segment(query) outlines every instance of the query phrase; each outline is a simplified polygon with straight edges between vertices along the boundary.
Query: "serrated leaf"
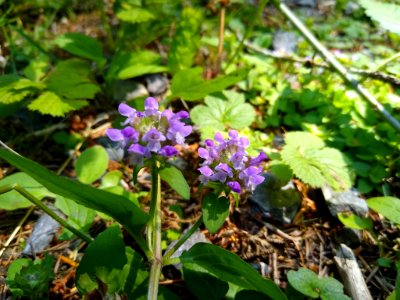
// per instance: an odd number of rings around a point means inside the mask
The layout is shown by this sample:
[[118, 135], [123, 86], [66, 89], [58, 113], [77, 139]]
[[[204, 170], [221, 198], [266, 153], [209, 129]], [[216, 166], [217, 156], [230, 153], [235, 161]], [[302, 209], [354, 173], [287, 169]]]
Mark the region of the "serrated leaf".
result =
[[229, 214], [229, 207], [230, 203], [228, 198], [224, 197], [219, 197], [212, 193], [206, 195], [203, 199], [202, 206], [203, 220], [206, 227], [209, 231], [212, 234], [218, 231], [221, 227], [225, 221], [225, 220]]
[[63, 99], [59, 96], [53, 92], [47, 91], [40, 95], [37, 99], [33, 100], [28, 106], [29, 110], [37, 111], [43, 114], [48, 114], [55, 117], [62, 117], [67, 113], [71, 111], [79, 109], [87, 105], [89, 103], [84, 100], [67, 100]]
[[287, 299], [285, 295], [273, 281], [264, 278], [253, 268], [236, 255], [215, 245], [204, 243], [196, 243], [190, 250], [185, 252], [180, 256], [180, 260], [184, 265], [188, 263], [198, 265], [210, 273], [218, 278], [222, 278], [227, 281], [246, 289], [259, 291], [272, 298], [273, 299]]
[[41, 85], [37, 83], [27, 79], [18, 77], [17, 75], [4, 75], [0, 77], [0, 103], [6, 104], [10, 104], [22, 101], [28, 96], [38, 91], [41, 87]]
[[[96, 211], [79, 204], [72, 200], [60, 196], [56, 196], [55, 207], [59, 209], [64, 214], [68, 217], [68, 223], [74, 227], [79, 229], [82, 231], [87, 233], [90, 227], [91, 226], [96, 215]], [[64, 232], [59, 236], [64, 240], [69, 239], [73, 237], [73, 233], [64, 228]]]
[[31, 60], [28, 66], [23, 71], [25, 76], [31, 80], [35, 82], [39, 82], [43, 77], [46, 73], [47, 70], [49, 66], [49, 61], [47, 57], [42, 57], [42, 58]]
[[155, 19], [156, 17], [152, 12], [146, 9], [135, 7], [136, 8], [131, 8], [123, 10], [118, 11], [116, 14], [117, 18], [123, 21], [131, 23], [140, 23], [149, 21]]
[[292, 287], [293, 287], [300, 292], [305, 295], [315, 299], [319, 297], [324, 300], [329, 300], [338, 299], [344, 300], [346, 299], [351, 300], [343, 292], [343, 286], [340, 282], [333, 278], [329, 277], [318, 278], [318, 276], [313, 272], [304, 268], [302, 268], [297, 271], [290, 270], [287, 276], [288, 280]]
[[212, 93], [218, 92], [223, 90], [228, 87], [243, 80], [247, 75], [248, 71], [243, 69], [228, 75], [218, 77], [214, 79], [208, 80], [204, 80], [202, 77], [203, 68], [198, 67], [194, 68], [181, 70], [175, 74], [172, 80], [171, 84], [172, 98], [180, 97], [186, 100], [190, 101], [199, 100]]
[[201, 130], [203, 135], [207, 132], [208, 128], [212, 128], [214, 132], [219, 130], [223, 131], [229, 128], [240, 130], [249, 127], [253, 122], [255, 118], [255, 113], [253, 107], [245, 101], [244, 95], [236, 92], [224, 91], [219, 97], [213, 96], [207, 96], [205, 100], [205, 105], [196, 105], [191, 111], [191, 119]]
[[360, 217], [355, 214], [346, 212], [341, 212], [343, 213], [338, 213], [338, 217], [339, 219], [346, 227], [359, 230], [364, 230], [364, 229], [368, 230], [372, 230], [373, 226], [373, 224], [372, 220], [368, 218], [364, 218]]
[[54, 39], [53, 43], [59, 47], [72, 54], [85, 58], [92, 60], [98, 63], [101, 68], [104, 65], [106, 61], [103, 56], [102, 49], [100, 42], [93, 38], [83, 34], [79, 33], [66, 33]]
[[186, 200], [190, 199], [190, 188], [185, 178], [180, 170], [173, 166], [169, 165], [160, 170], [159, 172], [161, 179], [167, 182], [170, 186], [172, 188], [180, 195]]
[[52, 72], [48, 76], [45, 82], [47, 85], [47, 89], [58, 94], [68, 99], [93, 99], [96, 93], [100, 91], [99, 86], [93, 83], [90, 78], [91, 70], [90, 64], [88, 62], [78, 59], [68, 59], [70, 60], [60, 61]]
[[393, 3], [385, 3], [380, 1], [374, 0], [359, 0], [360, 3], [366, 11], [366, 14], [374, 20], [376, 21], [385, 29], [395, 33], [400, 34], [400, 5]]
[[94, 146], [89, 148], [82, 152], [82, 153], [78, 158], [75, 165], [75, 169], [79, 180], [84, 183], [89, 184], [93, 182], [99, 178], [104, 174], [108, 167], [109, 157], [107, 151], [103, 147], [99, 146]]
[[400, 199], [398, 198], [387, 196], [383, 196], [385, 197], [376, 197], [368, 199], [367, 202], [368, 207], [383, 215], [386, 218], [395, 223], [400, 224]]
[[182, 13], [181, 19], [177, 26], [171, 47], [168, 53], [168, 65], [172, 73], [174, 73], [181, 69], [190, 68], [193, 64], [199, 46], [200, 36], [200, 30], [203, 17], [201, 11], [192, 7], [185, 7]]
[[281, 152], [281, 160], [290, 167], [295, 175], [304, 182], [314, 187], [321, 187], [326, 183], [336, 190], [347, 190], [351, 185], [351, 179], [343, 156], [339, 150], [333, 148], [323, 147], [324, 143], [318, 138], [309, 133], [301, 132], [292, 132], [286, 135], [286, 144]]
[[[0, 181], [0, 187], [10, 184], [18, 184], [25, 189], [36, 198], [40, 200], [46, 197], [54, 197], [54, 194], [49, 191], [38, 182], [24, 172], [19, 172], [8, 176], [1, 180]], [[34, 205], [30, 201], [17, 192], [15, 191], [11, 191], [0, 195], [0, 209], [11, 210], [22, 208], [24, 208]]]

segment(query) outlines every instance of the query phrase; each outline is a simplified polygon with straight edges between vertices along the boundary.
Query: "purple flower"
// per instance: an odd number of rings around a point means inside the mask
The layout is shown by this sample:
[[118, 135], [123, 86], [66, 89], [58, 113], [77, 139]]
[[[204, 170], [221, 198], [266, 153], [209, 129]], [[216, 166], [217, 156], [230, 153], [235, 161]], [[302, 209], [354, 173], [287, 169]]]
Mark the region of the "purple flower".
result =
[[230, 130], [228, 134], [229, 138], [225, 140], [221, 133], [217, 132], [214, 137], [215, 142], [212, 140], [204, 140], [205, 147], [199, 147], [198, 151], [199, 157], [204, 160], [198, 170], [202, 173], [199, 178], [202, 184], [206, 184], [210, 181], [226, 184], [233, 192], [240, 193], [243, 188], [253, 190], [259, 184], [264, 181], [264, 177], [259, 175], [262, 171], [260, 164], [266, 159], [266, 155], [262, 152], [256, 157], [250, 157], [246, 151], [249, 146], [248, 138], [240, 137], [236, 130]]
[[178, 151], [172, 146], [167, 145], [167, 146], [162, 147], [159, 152], [160, 155], [166, 157], [171, 157], [177, 155]]
[[108, 129], [106, 133], [111, 140], [120, 143], [123, 148], [127, 147], [131, 157], [131, 162], [135, 164], [142, 165], [145, 159], [149, 158], [153, 155], [169, 158], [178, 154], [174, 146], [178, 144], [181, 145], [185, 143], [185, 139], [192, 131], [192, 127], [180, 121], [189, 117], [189, 113], [182, 111], [175, 113], [171, 110], [159, 111], [159, 106], [158, 101], [154, 98], [150, 97], [145, 100], [145, 108], [144, 112], [138, 111], [124, 103], [120, 104], [118, 109], [120, 114], [126, 118], [122, 125], [127, 126], [121, 130], [117, 129]]
[[161, 149], [161, 142], [165, 141], [166, 139], [166, 137], [160, 132], [153, 128], [144, 134], [144, 135], [142, 139], [144, 142], [148, 142], [147, 147], [149, 151], [156, 152]]

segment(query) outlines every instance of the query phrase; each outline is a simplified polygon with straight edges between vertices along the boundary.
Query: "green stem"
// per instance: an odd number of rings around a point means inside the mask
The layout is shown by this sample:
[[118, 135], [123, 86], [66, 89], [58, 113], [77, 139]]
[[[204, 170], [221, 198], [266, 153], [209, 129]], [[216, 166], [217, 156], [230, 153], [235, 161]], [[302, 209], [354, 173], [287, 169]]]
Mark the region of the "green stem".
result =
[[45, 205], [39, 200], [25, 189], [18, 184], [11, 184], [0, 187], [0, 194], [2, 194], [14, 190], [16, 191], [26, 198], [41, 209], [59, 223], [66, 228], [72, 232], [83, 240], [89, 243], [93, 241], [91, 237], [85, 233], [77, 229], [72, 226], [59, 216], [55, 212]]
[[278, 8], [291, 22], [300, 32], [303, 36], [317, 51], [336, 71], [363, 99], [367, 101], [380, 113], [382, 117], [396, 129], [400, 132], [400, 122], [396, 119], [386, 110], [382, 104], [377, 101], [375, 97], [358, 82], [348, 71], [329, 51], [325, 46], [320, 43], [317, 39], [305, 26], [294, 13], [290, 10], [288, 6], [281, 2], [275, 4]]
[[399, 58], [400, 58], [400, 52], [386, 59], [376, 67], [374, 71], [378, 71], [391, 62]]
[[156, 300], [158, 296], [159, 281], [161, 273], [162, 263], [161, 234], [161, 181], [160, 176], [158, 171], [159, 167], [159, 162], [155, 161], [152, 165], [151, 168], [152, 188], [151, 193], [150, 218], [147, 229], [147, 239], [149, 247], [151, 254], [150, 262], [151, 264], [149, 281], [148, 294], [148, 300]]
[[163, 257], [163, 265], [165, 265], [169, 264], [173, 260], [169, 258], [176, 252], [176, 250], [182, 245], [183, 245], [186, 240], [200, 227], [203, 222], [203, 219], [201, 215], [199, 218], [192, 227], [183, 234], [174, 246], [165, 253]]

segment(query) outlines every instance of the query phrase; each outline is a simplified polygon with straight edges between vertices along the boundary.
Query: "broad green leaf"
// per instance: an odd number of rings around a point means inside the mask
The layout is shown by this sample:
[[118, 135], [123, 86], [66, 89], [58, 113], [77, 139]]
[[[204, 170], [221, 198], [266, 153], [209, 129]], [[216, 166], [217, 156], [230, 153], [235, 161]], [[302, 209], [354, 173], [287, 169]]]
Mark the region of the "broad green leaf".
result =
[[384, 217], [397, 224], [400, 224], [400, 199], [398, 198], [387, 196], [383, 196], [385, 197], [376, 197], [368, 199], [367, 202], [368, 207], [383, 215]]
[[131, 23], [140, 23], [149, 21], [155, 19], [156, 17], [152, 12], [146, 9], [137, 7], [133, 7], [135, 8], [124, 9], [126, 10], [120, 10], [120, 11], [116, 13], [117, 18], [123, 21]]
[[[25, 189], [36, 198], [40, 200], [46, 197], [54, 197], [55, 195], [47, 190], [47, 189], [38, 182], [24, 172], [19, 172], [8, 176], [1, 180], [0, 181], [0, 187], [10, 184], [18, 184]], [[11, 191], [0, 195], [0, 209], [11, 210], [28, 207], [33, 205], [30, 201], [16, 191]]]
[[218, 300], [223, 299], [229, 289], [229, 285], [224, 281], [209, 274], [208, 272], [194, 264], [187, 264], [189, 263], [183, 265], [183, 272], [186, 285], [193, 294], [200, 300]]
[[190, 188], [185, 178], [180, 170], [173, 166], [170, 165], [163, 168], [159, 171], [161, 179], [168, 183], [170, 186], [172, 188], [181, 196], [186, 200], [190, 199]]
[[27, 79], [18, 77], [17, 75], [4, 75], [0, 77], [0, 103], [5, 104], [10, 104], [22, 101], [28, 96], [38, 91], [38, 90], [43, 87], [39, 84]]
[[101, 146], [94, 146], [89, 148], [82, 152], [82, 153], [77, 160], [75, 166], [76, 173], [79, 180], [84, 183], [89, 184], [100, 178], [104, 174], [108, 167], [109, 157], [106, 150]]
[[286, 135], [286, 144], [281, 152], [281, 160], [290, 167], [295, 175], [304, 182], [314, 187], [321, 187], [326, 183], [336, 190], [347, 190], [351, 185], [351, 181], [350, 174], [347, 168], [346, 163], [342, 154], [339, 150], [333, 148], [323, 147], [324, 143], [320, 139], [309, 133], [301, 132], [292, 132]]
[[228, 128], [238, 129], [239, 130], [249, 127], [253, 122], [255, 118], [255, 113], [253, 107], [245, 101], [244, 95], [231, 91], [224, 91], [222, 95], [218, 97], [212, 96], [207, 96], [205, 100], [206, 105], [196, 105], [191, 111], [191, 119], [201, 130], [203, 134], [210, 127], [214, 132], [218, 130], [224, 131]]
[[255, 270], [238, 256], [228, 251], [211, 244], [205, 243], [196, 243], [190, 250], [183, 253], [180, 257], [181, 262], [184, 264], [196, 264], [203, 268], [211, 274], [219, 278], [244, 288], [261, 292], [273, 299], [287, 299], [285, 295], [273, 281], [264, 278]]
[[123, 197], [127, 199], [133, 203], [137, 206], [140, 207], [139, 200], [139, 198], [147, 194], [147, 192], [143, 192], [133, 193], [127, 190], [121, 186], [109, 186], [111, 187], [101, 188], [106, 191]]
[[342, 212], [344, 213], [339, 213], [338, 216], [339, 219], [345, 226], [353, 229], [362, 230], [366, 229], [367, 230], [372, 230], [373, 226], [373, 223], [371, 219], [367, 218], [363, 218], [356, 215], [352, 213]]
[[247, 76], [248, 70], [241, 70], [234, 73], [209, 80], [204, 80], [202, 77], [203, 68], [197, 67], [196, 68], [186, 69], [181, 70], [175, 74], [172, 80], [171, 84], [172, 98], [176, 98], [180, 97], [186, 100], [190, 101], [199, 100], [212, 93], [218, 92], [224, 90], [224, 89], [241, 81]]
[[92, 60], [98, 63], [101, 68], [104, 65], [106, 61], [103, 56], [101, 44], [95, 39], [86, 35], [79, 33], [66, 33], [54, 39], [53, 43], [59, 47], [72, 54], [85, 58]]
[[48, 76], [45, 82], [47, 86], [47, 89], [55, 93], [68, 99], [93, 99], [96, 93], [100, 91], [99, 85], [94, 84], [90, 78], [92, 71], [89, 63], [79, 59], [70, 59], [68, 60], [60, 61], [52, 72]]
[[172, 73], [175, 73], [179, 70], [189, 68], [193, 65], [196, 53], [199, 47], [200, 37], [200, 30], [203, 18], [201, 11], [192, 7], [186, 7], [182, 12], [182, 16], [180, 22], [178, 23], [171, 47], [168, 53], [168, 65]]
[[48, 114], [55, 117], [61, 117], [70, 111], [77, 110], [89, 104], [86, 100], [67, 100], [62, 98], [55, 93], [50, 91], [47, 91], [42, 94], [36, 99], [31, 102], [28, 106], [29, 110], [37, 111], [43, 114]]
[[271, 172], [284, 183], [290, 182], [289, 181], [291, 178], [292, 180], [293, 174], [289, 166], [280, 162], [280, 161], [275, 160], [271, 162], [270, 168]]
[[6, 150], [0, 149], [0, 157], [17, 168], [25, 172], [44, 186], [50, 191], [54, 193], [73, 200], [78, 203], [104, 213], [112, 217], [130, 230], [135, 236], [139, 236], [139, 232], [143, 225], [147, 222], [148, 216], [133, 203], [129, 201], [125, 198], [111, 193], [94, 188], [88, 185], [59, 176], [35, 162]]
[[303, 294], [314, 299], [319, 297], [324, 300], [346, 300], [351, 298], [346, 296], [343, 292], [343, 286], [340, 282], [333, 278], [329, 277], [320, 278], [313, 272], [307, 269], [302, 268], [297, 271], [292, 270], [288, 272], [287, 277], [290, 285]]
[[[96, 215], [96, 211], [79, 204], [74, 201], [69, 199], [65, 199], [64, 197], [60, 196], [56, 196], [55, 207], [57, 208], [64, 214], [68, 217], [68, 223], [74, 227], [79, 229], [87, 233], [90, 227], [91, 226]], [[64, 239], [64, 240], [69, 239], [73, 237], [73, 233], [68, 230], [69, 229], [64, 228], [63, 232], [59, 238]]]
[[101, 181], [101, 184], [99, 188], [107, 188], [111, 187], [118, 186], [122, 177], [122, 172], [118, 170], [114, 170], [109, 172], [104, 175]]
[[125, 247], [126, 251], [127, 263], [124, 267], [123, 272], [126, 276], [123, 292], [127, 295], [127, 299], [147, 299], [147, 294], [149, 275], [147, 265], [142, 257], [130, 247]]
[[[108, 285], [107, 286], [107, 293], [112, 294], [121, 290], [124, 283], [120, 275], [127, 262], [125, 247], [120, 229], [116, 225], [108, 228], [103, 232], [98, 235], [94, 241], [90, 243], [76, 271], [76, 277], [75, 279], [76, 285], [81, 294], [85, 294], [91, 292], [94, 287], [98, 287], [97, 279]], [[85, 276], [81, 279], [84, 274]]]
[[43, 77], [46, 73], [46, 72], [49, 67], [49, 61], [47, 57], [42, 57], [42, 58], [31, 60], [28, 66], [23, 71], [25, 76], [29, 79], [35, 82], [39, 82]]
[[375, 0], [359, 0], [360, 3], [366, 11], [366, 14], [374, 20], [376, 21], [385, 29], [395, 33], [400, 34], [400, 5], [393, 3], [386, 3], [381, 1]]
[[146, 65], [138, 64], [122, 69], [118, 74], [118, 78], [121, 79], [127, 79], [136, 77], [141, 76], [147, 74], [151, 74], [165, 72], [169, 69], [168, 68], [164, 66], [156, 65]]
[[212, 234], [218, 231], [225, 221], [225, 220], [229, 214], [229, 205], [230, 203], [228, 198], [224, 197], [219, 197], [216, 195], [211, 193], [206, 195], [203, 199], [202, 207], [203, 219], [205, 225], [211, 234]]

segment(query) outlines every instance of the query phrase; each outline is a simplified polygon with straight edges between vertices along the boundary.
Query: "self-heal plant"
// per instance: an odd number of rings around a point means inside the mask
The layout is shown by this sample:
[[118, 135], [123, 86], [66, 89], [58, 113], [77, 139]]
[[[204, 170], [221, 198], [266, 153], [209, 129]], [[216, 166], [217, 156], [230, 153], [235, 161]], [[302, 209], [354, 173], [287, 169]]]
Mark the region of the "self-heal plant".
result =
[[259, 174], [262, 173], [261, 163], [268, 158], [263, 151], [256, 157], [250, 157], [246, 151], [249, 146], [249, 142], [247, 138], [238, 136], [237, 130], [229, 130], [229, 139], [224, 139], [221, 133], [217, 132], [214, 137], [215, 141], [208, 139], [205, 142], [205, 148], [201, 147], [197, 150], [199, 155], [204, 161], [199, 169], [200, 173], [200, 182], [205, 185], [211, 182], [218, 182], [222, 184], [226, 184], [233, 192], [240, 193], [243, 188], [253, 191], [256, 186], [264, 181], [264, 177]]

